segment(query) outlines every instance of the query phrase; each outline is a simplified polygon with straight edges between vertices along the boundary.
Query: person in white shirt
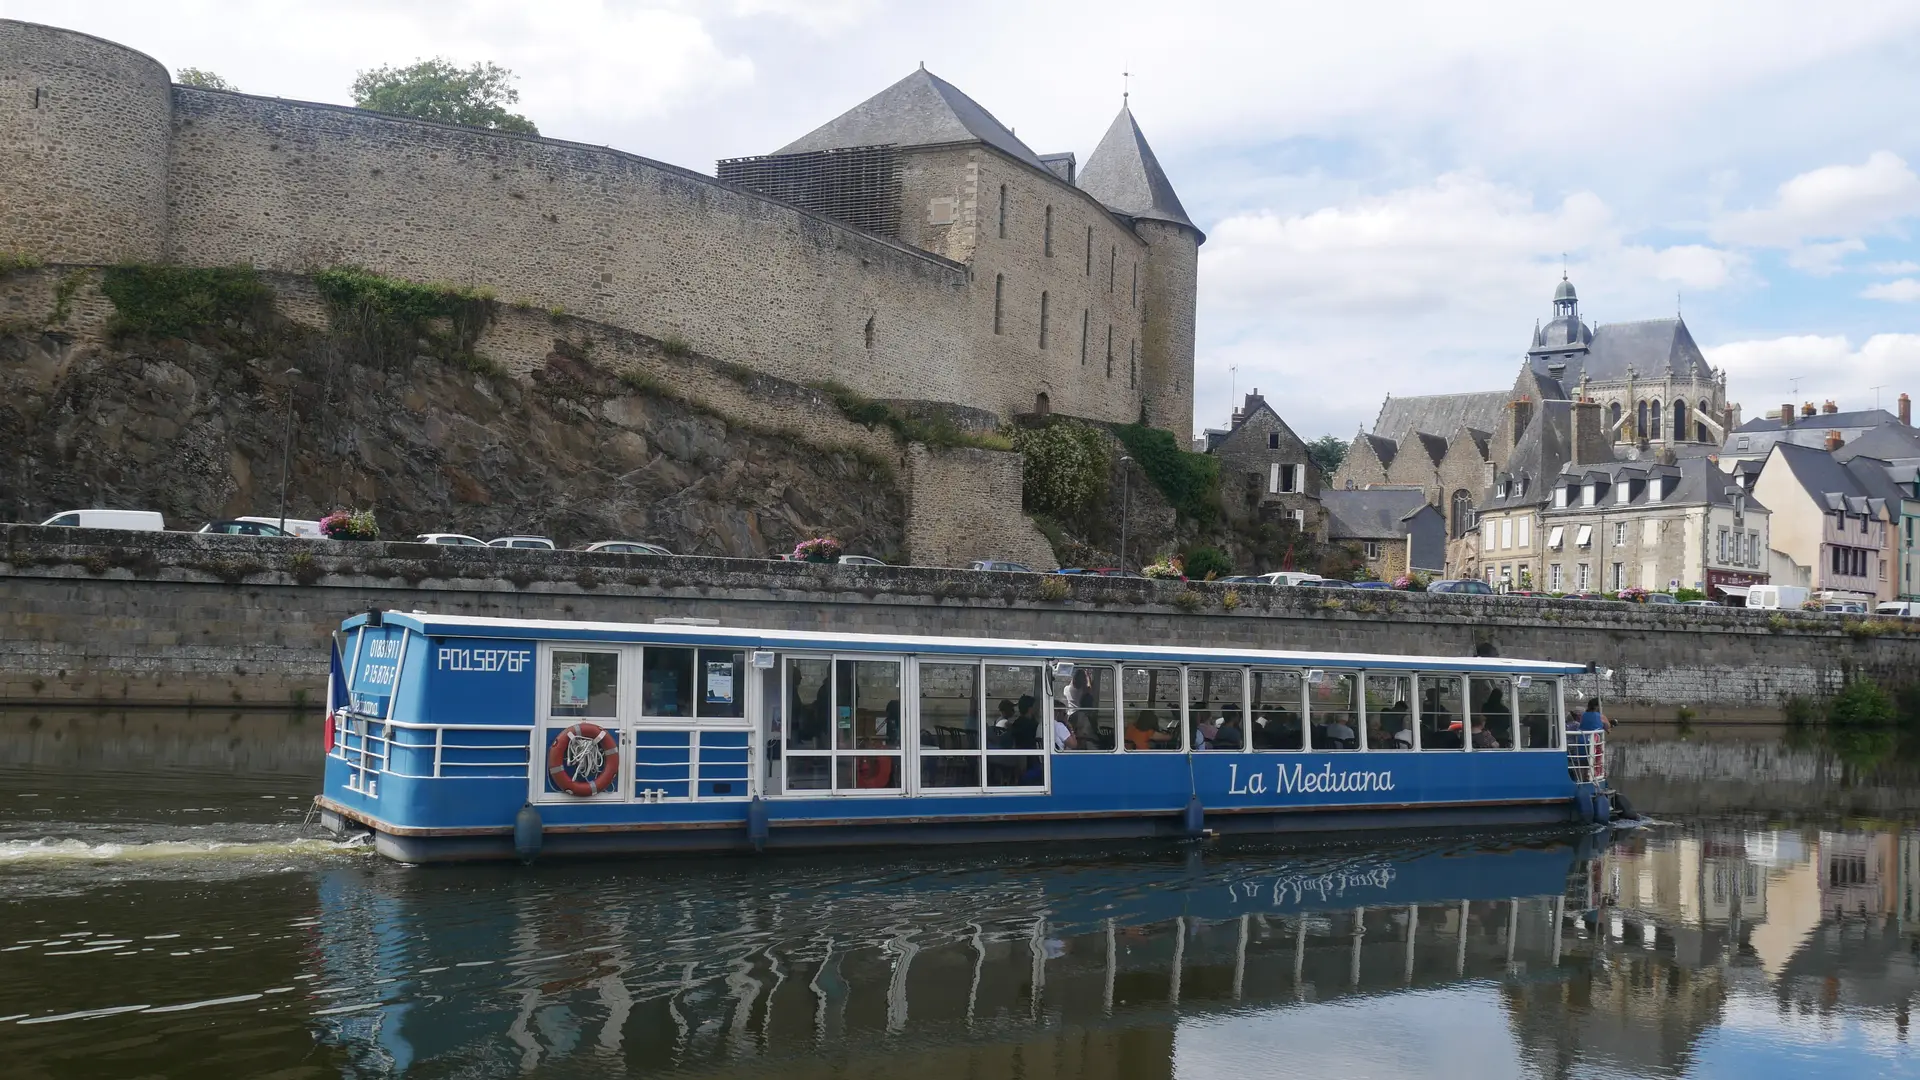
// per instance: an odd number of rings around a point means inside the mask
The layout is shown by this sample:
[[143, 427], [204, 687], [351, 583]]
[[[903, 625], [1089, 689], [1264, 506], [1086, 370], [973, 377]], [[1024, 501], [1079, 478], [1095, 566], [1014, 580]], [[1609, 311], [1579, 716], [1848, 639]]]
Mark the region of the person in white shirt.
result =
[[1053, 749], [1057, 751], [1077, 749], [1080, 743], [1067, 722], [1067, 712], [1065, 704], [1056, 704], [1053, 722]]

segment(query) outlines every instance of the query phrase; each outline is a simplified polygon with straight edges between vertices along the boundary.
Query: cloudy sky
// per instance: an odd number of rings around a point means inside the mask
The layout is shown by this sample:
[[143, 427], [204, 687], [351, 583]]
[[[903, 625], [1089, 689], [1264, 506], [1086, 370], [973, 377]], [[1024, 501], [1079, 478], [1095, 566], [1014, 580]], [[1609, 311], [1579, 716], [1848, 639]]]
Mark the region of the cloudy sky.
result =
[[603, 144], [709, 171], [715, 158], [768, 152], [889, 84], [921, 63], [965, 89], [1038, 151], [1089, 153], [1119, 105], [1122, 71], [1130, 71], [1135, 112], [1192, 215], [1208, 233], [1201, 269], [1198, 424], [1222, 422], [1233, 385], [1263, 390], [1302, 435], [1349, 434], [1372, 419], [1383, 396], [1508, 386], [1566, 259], [1588, 319], [1603, 322], [1664, 316], [1679, 308], [1750, 417], [1791, 397], [1867, 407], [1920, 389], [1920, 108], [1920, 5], [1910, 0], [1855, 0], [1832, 6], [1785, 0], [1618, 0], [1605, 6], [1505, 3], [1055, 3], [986, 0], [962, 6], [871, 0], [578, 0], [310, 4], [0, 0], [0, 15], [69, 25], [140, 48], [169, 66], [211, 68], [249, 92], [344, 103], [356, 70], [433, 55], [500, 62], [521, 75], [522, 108], [548, 135]]

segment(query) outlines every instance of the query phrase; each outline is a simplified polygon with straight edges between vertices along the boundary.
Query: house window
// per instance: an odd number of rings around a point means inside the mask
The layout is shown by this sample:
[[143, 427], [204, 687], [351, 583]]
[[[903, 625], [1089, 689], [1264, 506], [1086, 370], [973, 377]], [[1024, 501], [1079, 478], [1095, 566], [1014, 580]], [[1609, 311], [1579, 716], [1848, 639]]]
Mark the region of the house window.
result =
[[1596, 505], [1598, 500], [1598, 486], [1594, 483], [1589, 483], [1584, 486], [1582, 499], [1583, 505], [1590, 507]]
[[1717, 561], [1724, 563], [1728, 561], [1729, 533], [1727, 528], [1723, 527], [1718, 530], [1717, 539]]
[[1268, 449], [1279, 449], [1279, 432], [1270, 432], [1268, 436]]
[[1049, 321], [1049, 295], [1047, 291], [1043, 291], [1040, 299], [1039, 348], [1043, 350], [1047, 348]]
[[1083, 309], [1082, 339], [1080, 353], [1080, 363], [1085, 367], [1088, 357], [1090, 330], [1090, 309]]
[[1281, 484], [1281, 491], [1290, 493], [1304, 490], [1304, 466], [1297, 464], [1289, 464], [1280, 467]]
[[1114, 359], [1112, 341], [1112, 327], [1109, 323], [1107, 328], [1105, 358], [1106, 378], [1111, 379], [1113, 375], [1113, 365]]
[[1295, 509], [1289, 512], [1289, 517], [1297, 529], [1304, 530], [1305, 511], [1301, 509]]
[[1579, 525], [1575, 542], [1579, 548], [1590, 548], [1592, 543], [1592, 534], [1593, 526], [1587, 525]]
[[1736, 450], [1744, 452], [1749, 450], [1750, 446], [1750, 438], [1747, 436], [1739, 436], [1736, 441]]
[[1563, 545], [1565, 526], [1561, 525], [1553, 525], [1550, 530], [1546, 545], [1549, 550], [1560, 550]]
[[1614, 538], [1613, 542], [1615, 546], [1619, 546], [1624, 545], [1627, 541], [1627, 523], [1615, 523]]
[[1511, 518], [1502, 518], [1500, 522], [1500, 545], [1502, 549], [1511, 549], [1513, 545], [1513, 522]]
[[1887, 580], [1887, 561], [1883, 559], [1878, 561], [1878, 579], [1883, 582]]
[[1590, 575], [1590, 563], [1578, 563], [1577, 568], [1577, 587], [1579, 591], [1587, 591], [1590, 587], [1591, 582]]
[[1569, 498], [1569, 488], [1557, 486], [1554, 491], [1554, 500], [1553, 504], [1555, 508], [1563, 508], [1567, 507]]
[[1649, 422], [1648, 437], [1656, 440], [1661, 437], [1662, 415], [1662, 403], [1656, 398], [1650, 405], [1648, 415]]
[[1054, 254], [1053, 247], [1053, 209], [1050, 205], [1045, 207], [1044, 214], [1043, 237], [1043, 253], [1045, 257], [1051, 258]]
[[1549, 591], [1558, 592], [1563, 591], [1563, 566], [1557, 562], [1549, 565]]
[[1455, 491], [1452, 497], [1452, 516], [1450, 537], [1457, 539], [1466, 535], [1473, 528], [1473, 514], [1470, 495], [1465, 489]]
[[1007, 238], [1008, 193], [1006, 185], [1000, 185], [999, 189], [998, 216], [998, 238]]
[[1489, 519], [1482, 522], [1483, 542], [1483, 548], [1487, 551], [1496, 550], [1497, 532], [1496, 521]]
[[1364, 558], [1371, 560], [1378, 559], [1381, 553], [1381, 545], [1375, 541], [1364, 541], [1363, 546]]
[[994, 285], [993, 330], [994, 334], [998, 335], [1002, 333], [1003, 296], [1004, 286], [1003, 275], [996, 274]]
[[1614, 561], [1611, 565], [1612, 577], [1612, 591], [1616, 592], [1625, 587], [1625, 576], [1624, 563]]

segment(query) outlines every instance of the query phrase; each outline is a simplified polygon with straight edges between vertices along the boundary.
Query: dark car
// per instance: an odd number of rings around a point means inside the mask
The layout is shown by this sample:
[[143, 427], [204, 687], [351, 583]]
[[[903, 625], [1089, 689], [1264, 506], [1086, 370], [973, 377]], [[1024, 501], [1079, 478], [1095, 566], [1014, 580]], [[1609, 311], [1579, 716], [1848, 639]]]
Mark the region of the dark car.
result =
[[1494, 590], [1487, 582], [1477, 579], [1444, 579], [1431, 582], [1426, 590], [1431, 593], [1441, 593], [1475, 595], [1492, 595]]
[[1133, 571], [1115, 567], [1095, 567], [1091, 568], [1062, 568], [1055, 573], [1093, 576], [1131, 578], [1146, 580], [1145, 575]]
[[222, 520], [207, 523], [197, 531], [201, 533], [225, 535], [280, 537], [292, 537], [292, 533], [282, 530], [278, 526], [259, 522], [239, 520]]

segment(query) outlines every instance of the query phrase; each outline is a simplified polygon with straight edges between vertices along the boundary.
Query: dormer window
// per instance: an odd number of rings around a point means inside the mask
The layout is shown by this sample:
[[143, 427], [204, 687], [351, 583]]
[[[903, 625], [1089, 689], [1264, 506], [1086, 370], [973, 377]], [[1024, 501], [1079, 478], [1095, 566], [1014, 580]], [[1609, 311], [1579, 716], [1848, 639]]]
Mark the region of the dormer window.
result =
[[1554, 493], [1554, 508], [1565, 508], [1568, 506], [1570, 497], [1569, 493], [1571, 489], [1563, 486], [1556, 486]]
[[1616, 503], [1621, 504], [1626, 504], [1629, 500], [1631, 489], [1631, 482], [1621, 482], [1615, 485]]
[[1582, 502], [1584, 506], [1591, 507], [1597, 505], [1598, 501], [1599, 492], [1597, 483], [1589, 482], [1584, 487]]
[[1661, 477], [1653, 477], [1648, 481], [1647, 492], [1647, 498], [1649, 502], [1658, 502], [1662, 500], [1664, 494], [1665, 478]]

